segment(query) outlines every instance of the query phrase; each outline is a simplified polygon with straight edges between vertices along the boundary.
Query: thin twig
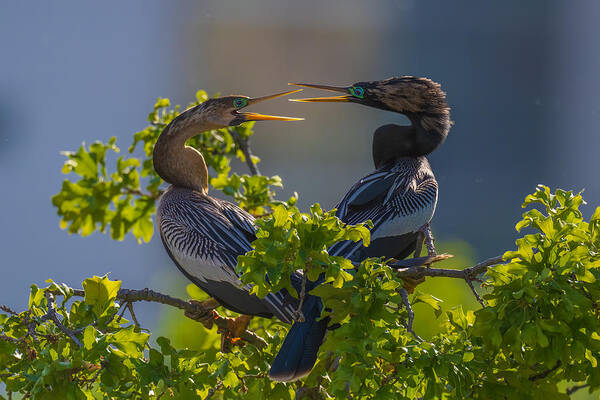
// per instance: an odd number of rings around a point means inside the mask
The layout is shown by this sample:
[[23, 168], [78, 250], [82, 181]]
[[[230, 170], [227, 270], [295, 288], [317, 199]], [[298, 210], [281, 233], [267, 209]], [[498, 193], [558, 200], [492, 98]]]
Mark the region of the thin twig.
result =
[[210, 388], [204, 400], [207, 400], [211, 398], [215, 393], [217, 391], [222, 387], [222, 382], [218, 382], [216, 386], [214, 388]]
[[104, 360], [97, 369], [93, 376], [90, 378], [86, 378], [82, 379], [82, 384], [87, 386], [88, 389], [91, 389], [94, 383], [99, 376], [102, 371], [104, 367]]
[[31, 321], [31, 310], [28, 310], [24, 315], [24, 323], [27, 327], [28, 331], [26, 336], [31, 336], [34, 340], [38, 341], [37, 335], [35, 331], [36, 326], [35, 322]]
[[133, 320], [135, 325], [139, 328], [141, 327], [134, 312], [133, 306], [134, 305], [130, 302], [127, 303], [127, 308], [129, 311]]
[[579, 390], [591, 386], [588, 384], [583, 384], [579, 385], [576, 385], [567, 389], [566, 392], [567, 395], [570, 395], [578, 391]]
[[141, 196], [145, 196], [152, 197], [152, 196], [141, 191], [141, 189], [137, 189], [127, 188], [127, 187], [122, 189], [122, 193], [125, 194], [136, 195]]
[[125, 303], [122, 303], [117, 313], [113, 315], [113, 317], [118, 314], [117, 323], [120, 324], [122, 319], [123, 319], [125, 311], [127, 310], [127, 305], [131, 303], [127, 302], [123, 302]]
[[483, 300], [480, 296], [475, 289], [471, 279], [465, 278], [466, 283], [467, 283], [478, 302], [480, 303], [482, 307], [485, 307], [485, 304]]
[[414, 313], [408, 298], [408, 294], [406, 290], [407, 289], [401, 288], [400, 292], [405, 306], [408, 314], [408, 319], [406, 323], [406, 330], [412, 334], [415, 339], [419, 342], [423, 341], [413, 330]]
[[533, 382], [534, 381], [545, 378], [560, 367], [562, 364], [561, 360], [557, 360], [555, 366], [551, 368], [529, 377], [529, 380]]
[[58, 316], [54, 307], [54, 295], [50, 291], [46, 291], [45, 293], [47, 301], [47, 306], [48, 310], [46, 314], [40, 319], [43, 321], [48, 320], [52, 320], [56, 326], [74, 342], [79, 347], [83, 346], [82, 342], [76, 337], [74, 332], [63, 325]]
[[303, 274], [302, 279], [301, 291], [299, 295], [299, 297], [300, 297], [298, 306], [293, 316], [294, 320], [298, 322], [304, 322], [305, 318], [302, 312], [302, 307], [303, 305], [306, 292], [306, 282], [307, 278], [306, 276], [308, 272], [308, 264]]
[[162, 190], [158, 190], [156, 194], [143, 192], [141, 189], [123, 188], [121, 193], [123, 194], [130, 195], [134, 195], [144, 197], [148, 197], [152, 199], [158, 199], [164, 191]]
[[243, 152], [246, 163], [252, 175], [261, 175], [261, 174], [257, 166], [253, 160], [253, 155], [247, 138], [243, 138], [234, 130], [230, 131], [232, 136], [237, 143], [242, 152]]

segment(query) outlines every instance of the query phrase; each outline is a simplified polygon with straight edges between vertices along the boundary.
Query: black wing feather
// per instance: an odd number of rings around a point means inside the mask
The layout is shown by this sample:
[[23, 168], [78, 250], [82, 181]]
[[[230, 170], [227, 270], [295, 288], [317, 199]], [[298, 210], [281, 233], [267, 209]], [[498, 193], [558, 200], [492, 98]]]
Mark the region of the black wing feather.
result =
[[[348, 192], [338, 205], [336, 214], [343, 222], [353, 225], [371, 220], [373, 224], [370, 235], [374, 236], [378, 229], [388, 221], [401, 215], [407, 216], [430, 201], [437, 201], [437, 183], [425, 158], [418, 159], [401, 159], [384, 165], [355, 184]], [[338, 243], [329, 249], [330, 254], [351, 257], [356, 250], [362, 247], [362, 242], [353, 243], [348, 241]]]

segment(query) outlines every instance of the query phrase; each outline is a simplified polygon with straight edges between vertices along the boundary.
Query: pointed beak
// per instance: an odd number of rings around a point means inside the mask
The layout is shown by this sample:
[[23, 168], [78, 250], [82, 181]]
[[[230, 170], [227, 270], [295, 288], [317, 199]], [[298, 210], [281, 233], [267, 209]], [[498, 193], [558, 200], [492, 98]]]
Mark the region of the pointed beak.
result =
[[289, 85], [301, 86], [302, 87], [313, 88], [331, 91], [345, 93], [345, 95], [341, 96], [322, 97], [312, 98], [290, 99], [290, 101], [301, 102], [350, 102], [355, 98], [349, 93], [349, 88], [345, 87], [340, 87], [324, 85], [309, 84], [303, 83], [289, 83]]
[[[304, 118], [300, 118], [280, 116], [265, 115], [257, 113], [249, 112], [238, 112], [239, 115], [243, 117], [245, 121], [263, 121], [267, 120], [276, 121], [299, 121], [304, 120]], [[266, 96], [255, 98], [249, 98], [247, 106], [273, 99], [284, 96], [301, 91], [303, 89], [296, 89], [298, 90], [289, 91]]]

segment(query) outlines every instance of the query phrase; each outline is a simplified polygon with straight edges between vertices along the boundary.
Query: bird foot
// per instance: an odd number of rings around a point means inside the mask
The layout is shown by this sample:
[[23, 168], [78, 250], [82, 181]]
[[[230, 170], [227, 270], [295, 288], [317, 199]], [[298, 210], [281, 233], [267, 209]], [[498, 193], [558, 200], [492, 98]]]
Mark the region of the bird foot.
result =
[[[412, 294], [416, 286], [417, 286], [425, 281], [425, 277], [417, 278], [401, 277], [403, 283], [403, 287], [407, 292], [408, 294]], [[401, 260], [392, 259], [390, 259], [391, 264], [403, 263], [402, 266], [408, 268], [413, 267], [412, 262], [420, 260], [422, 258], [417, 258]], [[420, 267], [424, 264], [419, 264], [415, 267]], [[427, 257], [423, 257], [422, 259], [427, 259]]]
[[435, 240], [432, 234], [429, 222], [419, 229], [422, 233], [423, 231], [425, 243], [426, 249], [427, 247], [428, 256], [436, 256], [437, 254], [435, 250], [434, 244]]
[[220, 305], [215, 299], [212, 298], [205, 301], [189, 300], [189, 302], [195, 305], [196, 309], [193, 311], [185, 311], [185, 316], [201, 323], [208, 329], [211, 329], [213, 325], [215, 319], [219, 318], [219, 316], [214, 309]]
[[408, 294], [412, 294], [417, 286], [425, 281], [425, 277], [423, 277], [416, 279], [412, 278], [408, 278], [404, 277], [406, 278], [401, 278], [403, 282], [403, 287], [407, 292]]
[[244, 343], [240, 336], [246, 331], [252, 317], [251, 315], [240, 315], [239, 317], [233, 318], [227, 318], [226, 324], [226, 328], [219, 328], [217, 332], [221, 334], [221, 350], [224, 354], [230, 352], [233, 346], [240, 345]]

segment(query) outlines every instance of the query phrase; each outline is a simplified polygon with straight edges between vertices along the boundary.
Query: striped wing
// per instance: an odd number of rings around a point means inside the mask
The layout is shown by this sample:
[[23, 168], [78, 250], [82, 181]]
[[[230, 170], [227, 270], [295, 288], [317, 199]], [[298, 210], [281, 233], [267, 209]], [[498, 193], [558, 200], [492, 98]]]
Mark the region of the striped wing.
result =
[[269, 311], [285, 322], [292, 322], [292, 315], [294, 308], [284, 293], [271, 293], [262, 300], [249, 295], [250, 285], [243, 285], [235, 271], [238, 256], [252, 250], [251, 241], [255, 239], [254, 218], [249, 214], [235, 205], [228, 202], [215, 199], [192, 191], [177, 188], [173, 191], [165, 193], [158, 207], [159, 230], [163, 241], [172, 258], [185, 275], [197, 285], [226, 306], [234, 311], [247, 314], [268, 316]]
[[[347, 224], [357, 224], [371, 220], [373, 224], [371, 231], [372, 240], [384, 237], [399, 236], [416, 231], [431, 219], [437, 200], [437, 183], [426, 159], [400, 159], [394, 163], [388, 164], [363, 178], [352, 187], [338, 205], [336, 215]], [[348, 241], [335, 244], [330, 250], [330, 254], [339, 255], [349, 257], [358, 249], [362, 247], [362, 242], [355, 243]]]

